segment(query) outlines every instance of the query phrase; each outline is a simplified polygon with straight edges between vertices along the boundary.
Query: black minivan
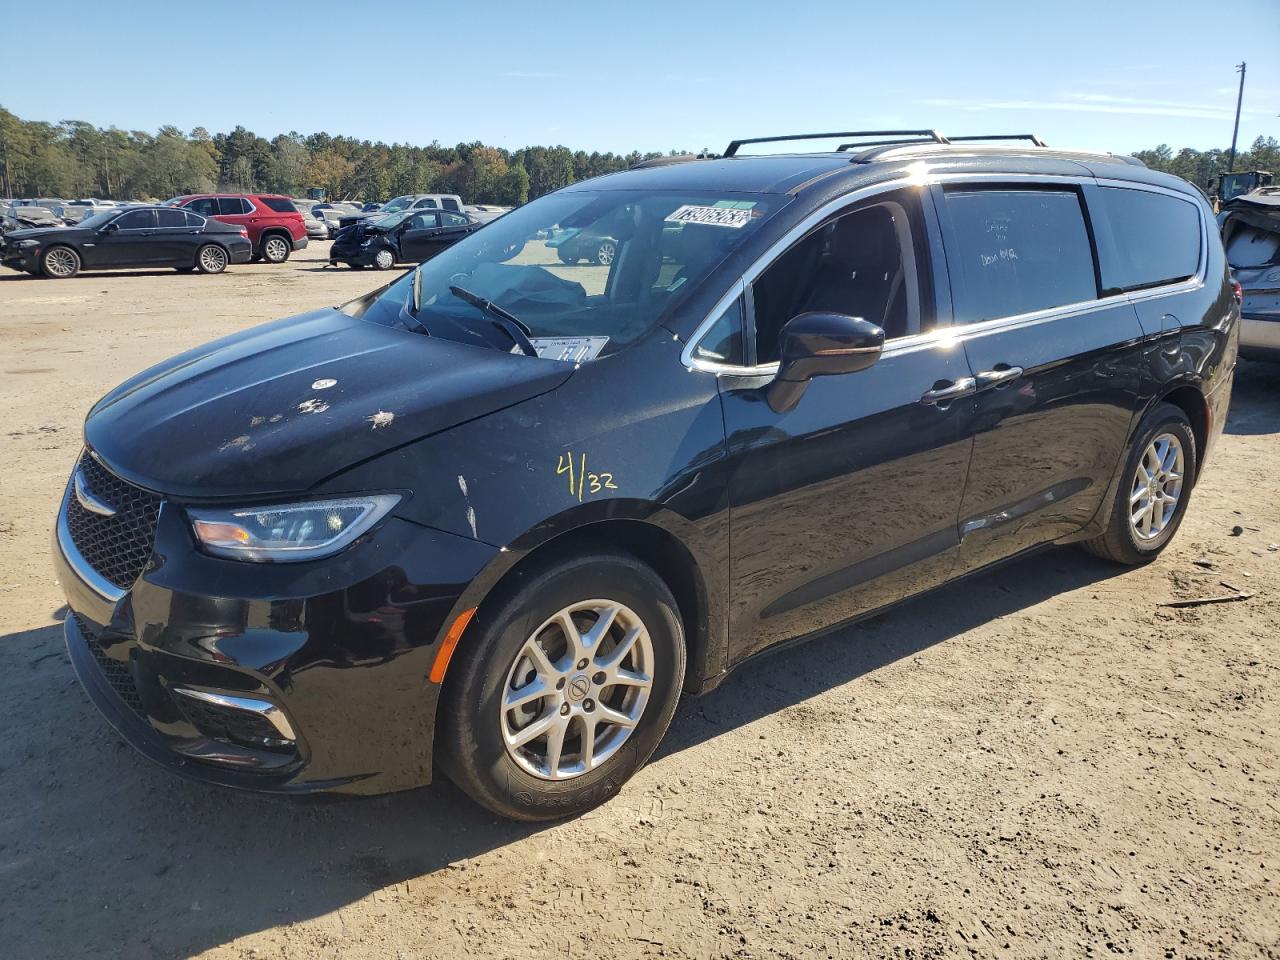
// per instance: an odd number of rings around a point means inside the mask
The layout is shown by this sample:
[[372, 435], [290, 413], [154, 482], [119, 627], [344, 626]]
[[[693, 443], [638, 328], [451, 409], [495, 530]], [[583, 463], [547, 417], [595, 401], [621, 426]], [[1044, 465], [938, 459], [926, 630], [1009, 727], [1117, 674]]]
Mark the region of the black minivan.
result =
[[[134, 747], [173, 770], [204, 781], [264, 791], [378, 793], [429, 783], [435, 761], [481, 805], [526, 821], [581, 812], [615, 794], [658, 745], [681, 694], [708, 691], [753, 653], [870, 614], [937, 585], [1047, 545], [1075, 542], [1123, 564], [1152, 560], [1177, 532], [1198, 474], [1225, 420], [1237, 352], [1239, 304], [1209, 208], [1193, 186], [1124, 158], [1020, 144], [957, 142], [927, 130], [907, 143], [868, 143], [862, 134], [832, 152], [739, 156], [737, 141], [720, 157], [658, 162], [573, 185], [525, 205], [362, 299], [252, 329], [180, 355], [121, 384], [88, 413], [81, 454], [57, 518], [54, 554], [70, 611], [64, 632], [75, 669], [93, 701]], [[617, 241], [610, 263], [565, 263], [545, 239], [557, 231], [606, 232]]]

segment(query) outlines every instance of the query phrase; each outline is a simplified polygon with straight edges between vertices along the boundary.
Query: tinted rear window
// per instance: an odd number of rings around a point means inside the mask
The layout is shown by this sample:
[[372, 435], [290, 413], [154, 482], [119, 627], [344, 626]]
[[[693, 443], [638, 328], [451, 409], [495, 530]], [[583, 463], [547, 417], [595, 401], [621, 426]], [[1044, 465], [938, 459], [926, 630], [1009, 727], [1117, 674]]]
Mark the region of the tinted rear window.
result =
[[272, 210], [276, 212], [285, 213], [293, 213], [297, 212], [293, 204], [289, 199], [281, 197], [261, 197], [262, 202]]
[[185, 211], [174, 209], [164, 208], [156, 211], [157, 219], [157, 226], [161, 228], [185, 228], [187, 224], [187, 215]]
[[239, 215], [250, 212], [250, 208], [248, 204], [244, 199], [236, 197], [223, 197], [218, 199], [218, 211], [219, 215]]
[[1194, 204], [1168, 195], [1133, 189], [1103, 187], [1098, 191], [1114, 241], [1114, 253], [1101, 264], [1103, 286], [1106, 291], [1132, 290], [1173, 282], [1195, 276], [1199, 265], [1201, 238], [1199, 212]]
[[1073, 190], [948, 190], [945, 203], [949, 222], [947, 258], [950, 266], [956, 322], [967, 323], [1016, 315], [1094, 299], [1098, 296], [1092, 250], [1079, 197]]

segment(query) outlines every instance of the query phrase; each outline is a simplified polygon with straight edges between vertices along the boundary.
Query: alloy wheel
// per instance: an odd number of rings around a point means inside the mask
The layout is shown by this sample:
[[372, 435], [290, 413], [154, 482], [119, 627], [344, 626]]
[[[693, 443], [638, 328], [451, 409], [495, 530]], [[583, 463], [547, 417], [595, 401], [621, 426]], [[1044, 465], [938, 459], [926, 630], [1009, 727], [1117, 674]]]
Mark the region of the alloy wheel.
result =
[[288, 252], [287, 246], [281, 238], [277, 237], [271, 237], [264, 243], [264, 251], [266, 258], [271, 262], [276, 263], [283, 262], [287, 256]]
[[1175, 515], [1184, 485], [1185, 455], [1181, 440], [1172, 433], [1161, 433], [1154, 438], [1146, 449], [1135, 470], [1129, 503], [1131, 528], [1138, 540], [1147, 541], [1157, 538], [1166, 528]]
[[614, 260], [616, 253], [616, 247], [614, 243], [607, 241], [601, 244], [597, 251], [596, 259], [599, 264], [609, 266]]
[[72, 276], [78, 268], [77, 258], [74, 252], [66, 248], [59, 247], [49, 251], [45, 257], [44, 264], [48, 273], [57, 278], [64, 278]]
[[541, 779], [562, 781], [580, 777], [606, 762], [622, 748], [638, 725], [651, 695], [655, 665], [653, 643], [643, 621], [628, 607], [605, 598], [576, 602], [551, 616], [528, 637], [507, 674], [500, 706], [500, 728], [507, 753], [523, 770]]
[[226, 256], [221, 249], [212, 245], [203, 248], [200, 252], [200, 263], [203, 270], [210, 273], [218, 273], [226, 267]]

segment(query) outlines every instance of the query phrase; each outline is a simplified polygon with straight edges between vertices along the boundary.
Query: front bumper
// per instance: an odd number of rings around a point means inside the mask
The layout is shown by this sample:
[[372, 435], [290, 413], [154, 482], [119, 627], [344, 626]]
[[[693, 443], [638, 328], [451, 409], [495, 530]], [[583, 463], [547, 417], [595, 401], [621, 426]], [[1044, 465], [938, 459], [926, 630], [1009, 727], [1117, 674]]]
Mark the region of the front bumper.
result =
[[365, 248], [358, 246], [349, 246], [335, 241], [329, 252], [329, 264], [343, 263], [366, 267], [373, 265], [375, 255], [380, 248], [376, 247]]
[[79, 553], [66, 525], [66, 500], [54, 536], [54, 565], [70, 609], [63, 628], [71, 661], [83, 688], [114, 728], [144, 755], [188, 779], [279, 794], [333, 791], [371, 795], [430, 783], [435, 712], [440, 688], [426, 679], [462, 589], [493, 556], [494, 548], [392, 517], [335, 558], [297, 564], [261, 564], [222, 560], [197, 552], [180, 508], [168, 501], [161, 508], [152, 555], [141, 577], [126, 591], [101, 578]]

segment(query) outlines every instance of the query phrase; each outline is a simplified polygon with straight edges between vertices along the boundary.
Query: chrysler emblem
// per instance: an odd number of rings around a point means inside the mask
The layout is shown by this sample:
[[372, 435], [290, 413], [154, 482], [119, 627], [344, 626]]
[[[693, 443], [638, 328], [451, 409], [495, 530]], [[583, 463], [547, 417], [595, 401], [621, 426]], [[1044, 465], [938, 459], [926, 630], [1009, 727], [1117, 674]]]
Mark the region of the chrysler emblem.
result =
[[88, 489], [84, 481], [82, 474], [78, 469], [74, 475], [73, 483], [76, 499], [85, 510], [98, 515], [106, 517], [114, 516], [117, 512], [116, 508], [95, 497]]

